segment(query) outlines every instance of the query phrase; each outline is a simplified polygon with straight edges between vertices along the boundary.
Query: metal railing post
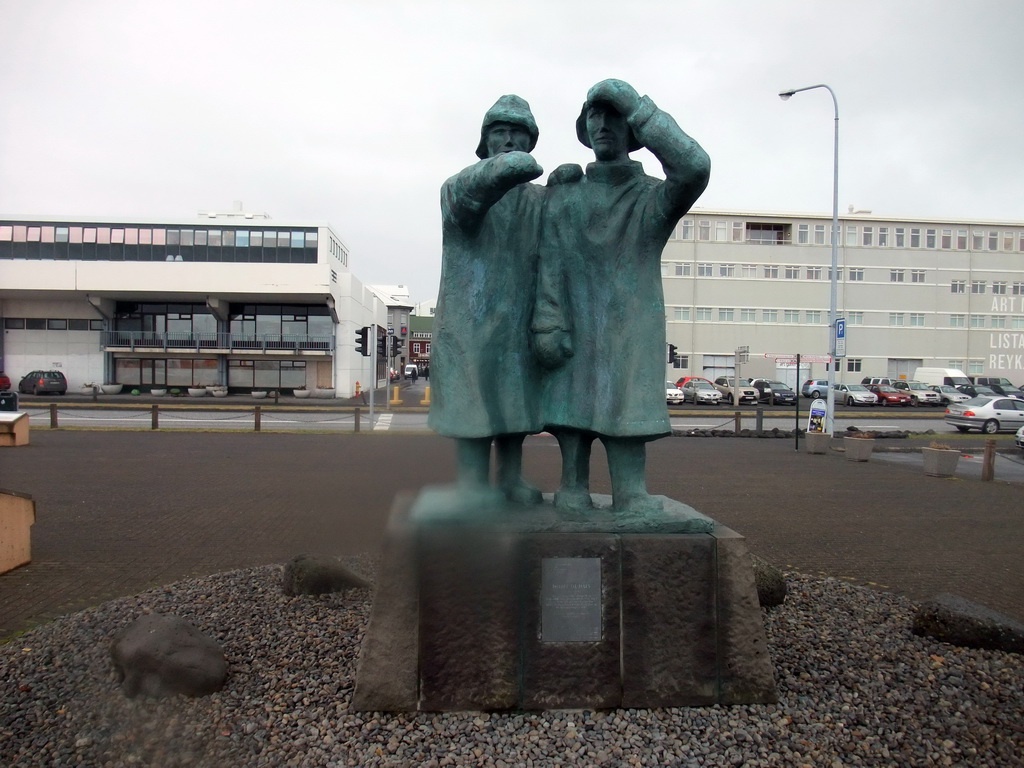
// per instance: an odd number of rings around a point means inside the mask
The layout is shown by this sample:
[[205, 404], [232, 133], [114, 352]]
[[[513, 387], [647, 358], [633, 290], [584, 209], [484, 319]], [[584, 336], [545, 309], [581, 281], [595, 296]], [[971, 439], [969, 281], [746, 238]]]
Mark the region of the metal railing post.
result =
[[152, 404], [151, 409], [151, 429], [156, 431], [159, 427], [159, 404]]
[[361, 409], [357, 407], [354, 411], [354, 432], [359, 434], [360, 430]]
[[261, 432], [261, 406], [257, 405], [254, 408], [254, 432]]
[[50, 404], [49, 408], [50, 424], [50, 429], [58, 429], [58, 417], [57, 408], [56, 404]]

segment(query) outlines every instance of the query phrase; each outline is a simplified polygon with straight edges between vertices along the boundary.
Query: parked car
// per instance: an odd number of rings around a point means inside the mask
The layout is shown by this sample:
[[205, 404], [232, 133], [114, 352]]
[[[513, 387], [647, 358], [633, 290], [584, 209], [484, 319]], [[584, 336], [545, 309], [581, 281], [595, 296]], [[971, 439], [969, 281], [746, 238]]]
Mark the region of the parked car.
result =
[[945, 413], [945, 421], [954, 426], [961, 432], [966, 432], [973, 428], [987, 434], [993, 434], [1000, 431], [1017, 430], [1024, 425], [1024, 401], [1000, 396], [993, 397], [980, 396], [959, 404], [950, 404]]
[[757, 404], [759, 399], [758, 391], [750, 385], [750, 379], [741, 379], [737, 382], [735, 377], [720, 376], [714, 381], [714, 385], [722, 394], [724, 399], [732, 405], [734, 401], [733, 388], [738, 390], [737, 396], [740, 404], [747, 402], [753, 404]]
[[875, 394], [868, 389], [865, 385], [859, 384], [840, 384], [835, 385], [836, 393], [835, 400], [844, 403], [848, 406], [860, 405], [871, 406], [877, 404], [877, 398]]
[[995, 397], [1001, 395], [989, 386], [968, 384], [969, 385], [957, 385], [956, 388], [962, 393], [971, 398], [982, 396]]
[[6, 391], [11, 390], [12, 383], [10, 379], [7, 375], [0, 371], [0, 391]]
[[860, 383], [865, 386], [874, 385], [883, 385], [894, 386], [899, 379], [888, 377], [863, 377]]
[[976, 386], [980, 385], [989, 387], [997, 394], [1020, 399], [1024, 399], [1024, 391], [1014, 385], [1007, 379], [1003, 377], [982, 377], [971, 377], [972, 383]]
[[23, 394], [30, 393], [36, 395], [49, 393], [63, 395], [67, 392], [67, 381], [65, 375], [60, 371], [33, 371], [21, 379], [18, 386], [18, 391]]
[[895, 380], [891, 386], [895, 389], [906, 392], [912, 398], [912, 405], [917, 406], [922, 406], [926, 405], [935, 406], [941, 405], [941, 400], [938, 394], [922, 382], [903, 380]]
[[891, 386], [883, 385], [867, 385], [867, 389], [876, 396], [880, 405], [884, 406], [889, 405], [910, 406], [912, 401], [910, 395], [905, 392], [900, 391]]
[[938, 394], [940, 400], [940, 404], [945, 406], [951, 403], [960, 403], [965, 402], [971, 398], [952, 386], [946, 385], [932, 385], [930, 388]]
[[692, 402], [695, 404], [704, 404], [719, 405], [723, 398], [722, 394], [709, 380], [697, 377], [688, 377], [681, 388], [684, 395], [684, 402]]
[[666, 381], [666, 402], [670, 404], [680, 404], [684, 402], [683, 392], [677, 387], [670, 382]]
[[764, 379], [753, 379], [750, 384], [758, 391], [760, 401], [770, 404], [787, 405], [795, 403], [797, 398], [796, 394], [789, 385], [781, 381]]
[[1016, 432], [1015, 440], [1016, 446], [1024, 451], [1024, 425]]
[[829, 384], [827, 379], [813, 379], [805, 381], [801, 389], [801, 394], [805, 397], [813, 399], [823, 398], [827, 395]]

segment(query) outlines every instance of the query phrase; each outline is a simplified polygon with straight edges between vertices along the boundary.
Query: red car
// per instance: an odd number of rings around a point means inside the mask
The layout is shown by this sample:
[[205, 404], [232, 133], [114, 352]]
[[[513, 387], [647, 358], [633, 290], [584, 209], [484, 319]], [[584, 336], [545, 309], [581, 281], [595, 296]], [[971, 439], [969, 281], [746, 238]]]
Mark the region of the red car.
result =
[[12, 386], [10, 378], [2, 372], [0, 372], [0, 391], [6, 391], [11, 390], [11, 386]]
[[892, 405], [909, 406], [913, 403], [910, 395], [903, 391], [897, 390], [891, 386], [873, 384], [875, 385], [867, 385], [867, 389], [875, 394], [880, 405]]

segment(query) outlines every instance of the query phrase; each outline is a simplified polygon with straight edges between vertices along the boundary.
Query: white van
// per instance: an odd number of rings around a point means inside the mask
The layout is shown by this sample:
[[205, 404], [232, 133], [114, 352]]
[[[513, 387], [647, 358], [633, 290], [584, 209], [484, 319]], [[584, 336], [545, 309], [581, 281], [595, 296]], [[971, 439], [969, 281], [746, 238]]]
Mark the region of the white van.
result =
[[405, 366], [404, 373], [405, 378], [412, 378], [414, 375], [418, 377], [419, 373], [417, 365], [413, 364], [409, 364]]
[[934, 368], [920, 367], [915, 371], [914, 380], [921, 382], [928, 385], [945, 385], [955, 387], [965, 385], [969, 386], [973, 383], [968, 378], [964, 372], [958, 369], [946, 368]]

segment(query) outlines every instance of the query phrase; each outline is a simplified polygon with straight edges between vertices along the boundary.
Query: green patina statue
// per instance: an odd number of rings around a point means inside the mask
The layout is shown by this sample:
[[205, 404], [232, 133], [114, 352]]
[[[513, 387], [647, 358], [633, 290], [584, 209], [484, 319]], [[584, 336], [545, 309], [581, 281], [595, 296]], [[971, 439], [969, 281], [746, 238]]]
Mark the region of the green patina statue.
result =
[[[591, 442], [598, 437], [604, 443], [608, 458], [615, 513], [640, 517], [659, 510], [662, 502], [647, 493], [645, 479], [646, 442], [670, 433], [664, 390], [665, 317], [660, 267], [661, 253], [676, 224], [707, 187], [711, 162], [701, 147], [651, 101], [620, 80], [605, 80], [591, 88], [576, 124], [577, 137], [596, 154], [581, 181], [549, 189], [542, 220], [538, 288], [532, 325], [538, 357], [548, 369], [542, 380], [542, 422], [557, 436], [563, 457], [562, 484], [555, 498], [555, 505], [573, 509], [590, 507], [589, 470]], [[642, 147], [649, 149], [663, 165], [665, 180], [645, 175], [641, 163], [630, 160], [627, 154]]]
[[[646, 442], [670, 433], [664, 394], [664, 310], [660, 268], [661, 253], [675, 225], [706, 188], [711, 167], [707, 154], [665, 113], [623, 81], [607, 79], [590, 89], [576, 126], [578, 140], [594, 150], [596, 160], [584, 172], [577, 166], [562, 166], [550, 175], [547, 188], [527, 183], [543, 172], [529, 154], [539, 134], [526, 102], [514, 96], [503, 96], [485, 116], [477, 163], [447, 181], [442, 189], [443, 265], [433, 348], [436, 395], [429, 418], [433, 429], [458, 440], [459, 487], [483, 492], [487, 487], [491, 441], [497, 445], [499, 487], [511, 501], [538, 502], [540, 494], [521, 479], [521, 454], [524, 435], [546, 429], [556, 434], [562, 453], [562, 481], [554, 503], [565, 510], [590, 508], [589, 466], [592, 441], [600, 437], [607, 453], [616, 515], [639, 518], [660, 511], [662, 501], [647, 494], [645, 478]], [[646, 146], [662, 163], [666, 179], [650, 178], [628, 153]]]
[[526, 435], [541, 431], [539, 367], [530, 347], [530, 321], [536, 288], [537, 240], [544, 187], [527, 183], [544, 173], [531, 154], [540, 134], [528, 103], [517, 96], [505, 95], [485, 115], [476, 153], [480, 160], [444, 182], [441, 193], [443, 252], [440, 292], [435, 314], [431, 369], [434, 377], [429, 424], [437, 433], [457, 439], [458, 485], [464, 495], [487, 501], [491, 444], [497, 445], [499, 489], [512, 501], [535, 503], [541, 500], [540, 492], [523, 481], [521, 474], [522, 443]]

